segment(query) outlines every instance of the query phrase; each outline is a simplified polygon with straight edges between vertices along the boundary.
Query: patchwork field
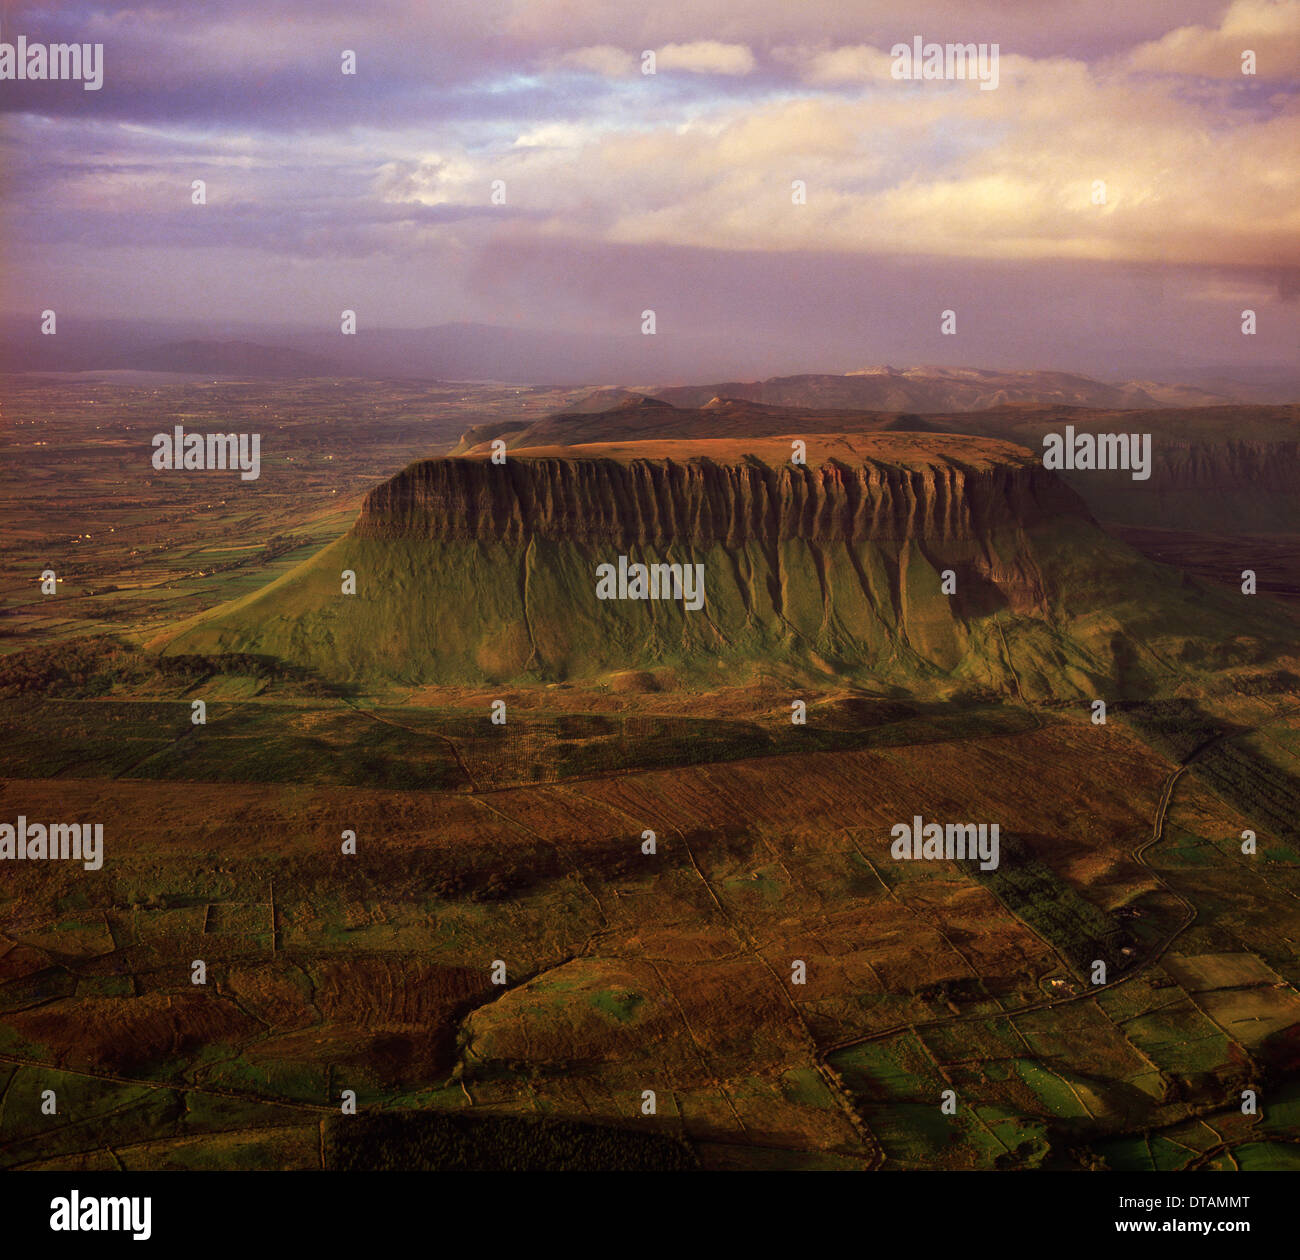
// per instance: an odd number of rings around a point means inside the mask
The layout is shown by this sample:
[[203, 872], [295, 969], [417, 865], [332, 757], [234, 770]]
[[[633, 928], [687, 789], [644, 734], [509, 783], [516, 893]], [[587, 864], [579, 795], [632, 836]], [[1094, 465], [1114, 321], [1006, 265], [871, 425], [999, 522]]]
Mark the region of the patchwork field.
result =
[[[1054, 713], [989, 733], [918, 731], [914, 717], [852, 731], [857, 746], [814, 749], [847, 736], [831, 727], [784, 728], [811, 748], [724, 757], [737, 732], [765, 725], [696, 717], [698, 760], [664, 769], [658, 736], [621, 732], [617, 774], [560, 757], [550, 783], [470, 788], [455, 768], [489, 765], [490, 718], [406, 711], [403, 763], [382, 742], [367, 752], [358, 731], [395, 731], [345, 703], [249, 704], [174, 738], [185, 718], [162, 705], [52, 701], [4, 718], [7, 749], [23, 730], [57, 752], [50, 777], [13, 774], [0, 792], [0, 815], [102, 820], [109, 862], [93, 875], [64, 863], [16, 864], [5, 888], [0, 1028], [5, 1164], [12, 1167], [319, 1167], [420, 1158], [444, 1167], [494, 1141], [494, 1123], [542, 1124], [501, 1143], [521, 1161], [535, 1140], [545, 1159], [652, 1167], [1001, 1167], [1290, 1165], [1294, 1143], [1300, 873], [1293, 838], [1275, 837], [1251, 860], [1233, 842], [1247, 822], [1197, 769], [1179, 777], [1162, 842], [1144, 852], [1172, 765], [1124, 730]], [[898, 862], [889, 856], [889, 825], [912, 812], [940, 816], [1001, 818], [1004, 862], [993, 874], [956, 862]], [[258, 722], [275, 723], [287, 742], [251, 773], [229, 746], [257, 736]], [[374, 1149], [337, 1141], [341, 1090], [355, 1089]], [[1298, 732], [1288, 717], [1231, 744], [1286, 749]], [[572, 739], [599, 747], [609, 715], [573, 715]], [[1257, 1088], [1262, 1113], [1243, 1117], [1237, 1095]], [[35, 1099], [54, 1088], [61, 1117], [42, 1117]], [[382, 787], [364, 780], [369, 754], [389, 769]], [[93, 763], [95, 742], [122, 748], [118, 761]], [[355, 752], [358, 774], [340, 781], [341, 748]], [[357, 833], [355, 857], [339, 852], [344, 830]], [[938, 1107], [944, 1089], [957, 1091], [954, 1116]], [[207, 985], [192, 984], [193, 960], [207, 964]], [[1094, 957], [1108, 964], [1103, 984], [1089, 976]], [[438, 1115], [471, 1128], [428, 1129]]]

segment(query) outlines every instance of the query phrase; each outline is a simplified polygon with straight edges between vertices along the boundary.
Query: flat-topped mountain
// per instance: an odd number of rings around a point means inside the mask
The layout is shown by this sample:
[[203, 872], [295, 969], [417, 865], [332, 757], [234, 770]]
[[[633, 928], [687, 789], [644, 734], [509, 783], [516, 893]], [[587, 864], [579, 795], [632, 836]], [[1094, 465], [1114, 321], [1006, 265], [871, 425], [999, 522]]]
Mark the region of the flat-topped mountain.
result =
[[[594, 681], [634, 668], [702, 686], [768, 675], [799, 682], [838, 680], [928, 695], [975, 689], [1040, 696], [1138, 695], [1204, 667], [1264, 663], [1290, 630], [1264, 612], [1248, 624], [1225, 596], [1185, 582], [1103, 533], [1074, 492], [1025, 451], [995, 440], [891, 432], [872, 435], [810, 434], [807, 466], [792, 464], [790, 439], [605, 444], [522, 452], [498, 464], [481, 455], [420, 461], [372, 491], [348, 534], [267, 588], [198, 618], [165, 638], [168, 653], [243, 652], [291, 661], [332, 679], [435, 683]], [[622, 578], [637, 565], [674, 567], [698, 575], [701, 598], [693, 609], [680, 590], [642, 599]], [[601, 592], [600, 575], [618, 569], [619, 587]]]
[[1152, 476], [1137, 484], [1127, 471], [1064, 472], [1065, 480], [1084, 498], [1093, 514], [1104, 524], [1241, 533], [1265, 532], [1300, 533], [1300, 498], [1294, 490], [1300, 478], [1300, 405], [1190, 407], [1173, 409], [1112, 410], [1087, 407], [1010, 404], [973, 412], [918, 414], [783, 406], [715, 396], [698, 406], [680, 407], [656, 398], [632, 396], [603, 411], [562, 412], [531, 422], [502, 422], [477, 426], [465, 433], [456, 452], [488, 451], [493, 438], [501, 438], [511, 451], [612, 442], [699, 439], [728, 440], [835, 433], [931, 432], [969, 435], [1018, 443], [1040, 458], [1046, 433], [1063, 434], [1069, 425], [1079, 432], [1148, 433], [1152, 436]]

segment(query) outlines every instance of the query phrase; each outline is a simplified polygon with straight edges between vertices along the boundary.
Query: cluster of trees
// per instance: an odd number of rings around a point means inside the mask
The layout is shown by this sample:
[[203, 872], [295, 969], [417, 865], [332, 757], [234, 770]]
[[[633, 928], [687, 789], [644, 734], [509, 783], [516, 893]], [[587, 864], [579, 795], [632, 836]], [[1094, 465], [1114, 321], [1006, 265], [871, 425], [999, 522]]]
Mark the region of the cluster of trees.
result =
[[94, 695], [107, 693], [116, 683], [141, 681], [150, 672], [141, 653], [130, 645], [111, 637], [72, 639], [56, 644], [33, 647], [0, 658], [0, 696], [10, 697], [25, 694], [62, 695]]
[[161, 677], [184, 687], [221, 675], [259, 678], [269, 681], [289, 681], [306, 686], [315, 693], [330, 690], [304, 669], [267, 657], [238, 653], [215, 655], [151, 655], [130, 643], [112, 636], [92, 636], [32, 647], [0, 657], [0, 698], [29, 694], [68, 697], [90, 697], [107, 694], [116, 687], [137, 686]]

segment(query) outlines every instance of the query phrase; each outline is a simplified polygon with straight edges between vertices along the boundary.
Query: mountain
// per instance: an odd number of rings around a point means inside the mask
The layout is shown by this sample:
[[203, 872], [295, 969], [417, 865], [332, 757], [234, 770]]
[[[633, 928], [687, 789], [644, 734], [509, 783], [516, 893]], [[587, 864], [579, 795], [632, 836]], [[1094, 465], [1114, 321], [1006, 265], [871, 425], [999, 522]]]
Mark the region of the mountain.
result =
[[1084, 497], [1093, 513], [1108, 526], [1135, 526], [1236, 536], [1266, 533], [1300, 535], [1300, 404], [1280, 406], [1224, 406], [1128, 411], [1062, 407], [1006, 407], [978, 413], [928, 418], [947, 430], [1014, 441], [1041, 455], [1044, 435], [1067, 430], [1151, 435], [1152, 466], [1150, 479], [1136, 480], [1124, 470], [1068, 471], [1063, 478]]
[[[171, 356], [182, 365], [168, 370], [210, 372], [214, 346], [233, 341], [247, 343], [246, 360], [258, 362], [253, 346], [264, 348], [269, 375], [283, 375], [277, 356], [290, 351], [307, 358], [293, 364], [294, 370], [332, 377], [480, 380], [573, 387], [620, 380], [702, 379], [719, 371], [749, 371], [757, 353], [733, 344], [720, 334], [698, 337], [641, 336], [638, 324], [629, 321], [628, 332], [578, 332], [456, 323], [416, 329], [384, 328], [372, 324], [369, 311], [359, 310], [356, 333], [342, 335], [339, 311], [330, 312], [317, 327], [275, 327], [189, 323], [169, 326], [151, 322], [84, 319], [59, 312], [56, 335], [43, 335], [36, 314], [0, 317], [0, 372], [47, 372], [138, 369], [155, 370]], [[209, 343], [207, 348], [177, 349], [189, 342]]]
[[624, 405], [641, 405], [642, 403], [659, 401], [650, 396], [620, 387], [608, 387], [594, 390], [569, 405], [566, 410], [569, 414], [592, 413], [602, 413]]
[[[597, 396], [583, 406], [602, 410], [632, 393], [649, 394], [682, 407], [697, 407], [718, 396], [782, 406], [909, 412], [976, 410], [1021, 401], [1118, 408], [1292, 402], [1300, 395], [1300, 382], [1292, 365], [1257, 365], [1243, 381], [1241, 367], [1183, 368], [1176, 385], [1143, 379], [1114, 384], [1067, 372], [994, 370], [946, 366], [870, 367], [848, 372], [759, 377], [788, 354], [780, 345], [749, 346], [712, 330], [643, 336], [634, 320], [625, 331], [510, 327], [472, 323], [451, 323], [413, 329], [376, 326], [370, 311], [359, 309], [357, 331], [345, 337], [340, 330], [341, 311], [324, 313], [315, 327], [191, 320], [174, 322], [90, 319], [59, 311], [57, 336], [43, 335], [37, 312], [0, 316], [0, 372], [53, 372], [140, 369], [240, 375], [319, 375], [335, 377], [485, 381], [595, 389]], [[242, 351], [218, 349], [242, 342]], [[702, 385], [681, 384], [692, 381], [727, 382]]]
[[885, 366], [863, 369], [842, 375], [810, 374], [711, 385], [657, 388], [650, 391], [655, 397], [681, 407], [697, 407], [718, 396], [785, 407], [826, 408], [881, 411], [934, 413], [983, 410], [1014, 403], [1059, 404], [1105, 408], [1210, 405], [1229, 402], [1232, 398], [1189, 387], [1132, 382], [1109, 384], [1075, 374], [1045, 371], [1007, 371], [929, 366], [901, 369]]
[[206, 374], [264, 378], [291, 377], [299, 378], [331, 375], [331, 365], [323, 358], [296, 350], [241, 341], [217, 341], [191, 340], [152, 347], [132, 356], [128, 366], [135, 369], [193, 374]]
[[1300, 480], [1300, 406], [1238, 406], [1110, 410], [1059, 405], [1009, 404], [981, 411], [924, 414], [804, 408], [714, 397], [700, 407], [678, 407], [662, 399], [634, 396], [604, 412], [566, 411], [531, 422], [495, 422], [473, 427], [463, 437], [456, 453], [486, 451], [492, 438], [503, 437], [511, 451], [615, 441], [657, 441], [688, 438], [805, 437], [810, 433], [944, 432], [1012, 442], [1041, 457], [1044, 435], [1075, 431], [1151, 434], [1152, 476], [1136, 481], [1128, 471], [1066, 471], [1063, 477], [1104, 525], [1218, 532], [1229, 535], [1271, 532], [1300, 535], [1300, 502], [1294, 488]]
[[[293, 662], [329, 679], [452, 684], [609, 680], [630, 669], [704, 686], [766, 676], [797, 682], [843, 680], [924, 695], [989, 690], [1038, 698], [1142, 695], [1208, 669], [1265, 664], [1293, 630], [1274, 609], [1250, 609], [1150, 562], [1101, 530], [1073, 491], [1026, 452], [1002, 442], [943, 434], [808, 435], [816, 460], [793, 466], [785, 440], [669, 441], [535, 449], [496, 465], [480, 456], [420, 461], [372, 491], [348, 534], [266, 588], [176, 628], [158, 641], [167, 653], [243, 652]], [[623, 557], [631, 563], [703, 565], [704, 605], [690, 612], [681, 600], [598, 599], [598, 567]], [[344, 571], [356, 574], [356, 594], [340, 593]], [[944, 592], [945, 572], [955, 578], [955, 593]]]
[[509, 449], [545, 446], [571, 446], [593, 442], [757, 438], [810, 432], [861, 433], [901, 430], [932, 431], [934, 426], [920, 416], [811, 408], [796, 408], [714, 396], [699, 407], [679, 407], [658, 397], [629, 393], [620, 403], [601, 412], [580, 406], [530, 422], [494, 421], [471, 427], [462, 437], [454, 453], [486, 452], [492, 439], [504, 438]]

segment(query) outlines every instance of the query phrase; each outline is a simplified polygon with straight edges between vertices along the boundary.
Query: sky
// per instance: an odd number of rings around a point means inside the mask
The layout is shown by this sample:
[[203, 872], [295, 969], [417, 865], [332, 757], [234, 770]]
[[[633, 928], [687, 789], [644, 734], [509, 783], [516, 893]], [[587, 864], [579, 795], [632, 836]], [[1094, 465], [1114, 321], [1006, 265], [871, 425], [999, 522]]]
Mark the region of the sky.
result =
[[[383, 5], [329, 0], [37, 4], [0, 1], [0, 42], [103, 44], [103, 87], [88, 92], [80, 82], [0, 81], [0, 309], [7, 313], [336, 327], [345, 308], [368, 330], [473, 322], [543, 330], [637, 335], [650, 309], [659, 335], [746, 346], [756, 367], [777, 372], [925, 362], [1171, 375], [1208, 364], [1242, 371], [1293, 360], [1300, 337], [1300, 0], [920, 0], [876, 5], [868, 0], [397, 0]], [[998, 45], [998, 83], [894, 78], [892, 46], [921, 40]], [[1257, 334], [1241, 334], [1243, 309], [1256, 311]], [[192, 204], [193, 180], [205, 181], [206, 205]], [[941, 332], [943, 311], [955, 311], [955, 335]]]

